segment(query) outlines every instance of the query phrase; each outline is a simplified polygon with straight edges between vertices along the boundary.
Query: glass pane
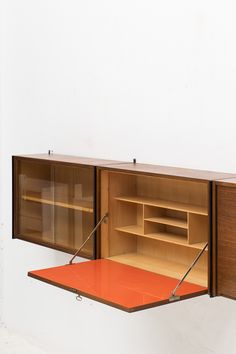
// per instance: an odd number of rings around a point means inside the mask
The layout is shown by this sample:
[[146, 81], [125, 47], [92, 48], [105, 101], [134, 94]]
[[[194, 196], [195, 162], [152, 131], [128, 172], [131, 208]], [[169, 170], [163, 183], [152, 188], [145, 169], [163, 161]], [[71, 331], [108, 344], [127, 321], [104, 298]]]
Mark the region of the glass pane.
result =
[[18, 169], [18, 185], [19, 195], [18, 204], [19, 208], [18, 221], [18, 230], [20, 235], [48, 242], [53, 242], [53, 186], [51, 180], [51, 168], [49, 165], [32, 162], [28, 162], [23, 160], [19, 162]]
[[[90, 233], [94, 226], [94, 179], [93, 168], [87, 167], [78, 167], [56, 166], [54, 172], [54, 192], [55, 210], [54, 214], [55, 220], [55, 242], [60, 245], [67, 246], [72, 249], [77, 250]], [[85, 246], [82, 252], [89, 256], [93, 256], [93, 240], [91, 239]]]
[[[15, 236], [19, 236], [27, 238], [27, 240], [44, 244], [50, 247], [56, 248], [73, 253], [78, 249], [94, 227], [94, 167], [82, 167], [42, 163], [35, 161], [31, 161], [19, 160], [17, 167], [17, 187], [18, 195], [15, 201], [16, 205], [16, 229]], [[85, 246], [80, 254], [90, 258], [93, 257], [94, 251], [93, 237]]]

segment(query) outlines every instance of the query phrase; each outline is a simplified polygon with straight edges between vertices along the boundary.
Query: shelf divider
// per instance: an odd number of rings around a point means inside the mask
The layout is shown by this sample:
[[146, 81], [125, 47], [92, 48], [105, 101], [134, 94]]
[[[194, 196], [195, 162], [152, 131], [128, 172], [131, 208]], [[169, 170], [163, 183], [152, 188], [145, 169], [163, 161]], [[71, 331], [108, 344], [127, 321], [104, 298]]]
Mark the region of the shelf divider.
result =
[[175, 218], [168, 217], [164, 217], [164, 216], [162, 217], [157, 217], [145, 218], [144, 221], [146, 221], [155, 223], [168, 225], [185, 229], [188, 229], [187, 221]]
[[205, 242], [200, 242], [192, 244], [188, 244], [187, 237], [172, 233], [164, 232], [151, 233], [147, 234], [143, 234], [142, 229], [143, 228], [138, 225], [130, 225], [128, 226], [115, 228], [115, 230], [121, 232], [132, 235], [149, 239], [153, 239], [159, 241], [174, 244], [181, 246], [197, 249], [201, 249], [205, 246]]
[[115, 197], [115, 199], [120, 201], [138, 204], [142, 204], [164, 208], [172, 210], [177, 210], [186, 212], [190, 212], [194, 214], [204, 215], [208, 215], [208, 211], [206, 207], [199, 206], [185, 203], [178, 202], [159, 199], [147, 198], [136, 196], [124, 196], [120, 197]]

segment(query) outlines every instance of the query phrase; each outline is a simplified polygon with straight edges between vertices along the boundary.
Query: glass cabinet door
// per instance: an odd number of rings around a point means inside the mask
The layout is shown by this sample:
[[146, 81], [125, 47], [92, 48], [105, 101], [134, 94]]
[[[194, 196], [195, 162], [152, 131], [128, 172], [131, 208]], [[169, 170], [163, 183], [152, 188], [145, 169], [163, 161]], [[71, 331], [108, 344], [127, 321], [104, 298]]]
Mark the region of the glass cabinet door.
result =
[[[83, 167], [77, 167], [59, 166], [59, 165], [54, 168], [53, 174], [54, 184], [54, 232], [55, 242], [60, 245], [74, 249], [78, 249], [94, 227], [94, 177], [93, 168]], [[91, 239], [84, 247], [82, 251], [87, 256], [91, 254], [93, 250], [93, 239]]]
[[[95, 175], [93, 166], [68, 165], [55, 163], [40, 162], [36, 160], [15, 158], [14, 163], [14, 237], [23, 239], [67, 252], [74, 253], [80, 246], [94, 227], [95, 223], [94, 195], [95, 193]], [[81, 252], [81, 256], [89, 258], [94, 258], [94, 238], [92, 237]]]

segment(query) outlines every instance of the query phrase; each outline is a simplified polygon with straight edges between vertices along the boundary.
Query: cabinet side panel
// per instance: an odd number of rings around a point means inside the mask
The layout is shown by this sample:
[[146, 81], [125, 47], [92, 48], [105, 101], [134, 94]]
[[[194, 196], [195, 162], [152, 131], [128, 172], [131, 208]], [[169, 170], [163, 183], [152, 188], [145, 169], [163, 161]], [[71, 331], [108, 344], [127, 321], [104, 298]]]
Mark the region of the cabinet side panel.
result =
[[211, 208], [212, 212], [211, 213], [212, 217], [211, 224], [211, 236], [209, 240], [209, 277], [210, 281], [209, 292], [210, 296], [216, 296], [217, 294], [217, 246], [218, 248], [217, 239], [217, 187], [215, 182], [213, 182], [212, 185], [212, 200], [211, 198], [212, 203]]
[[[133, 208], [129, 206], [125, 203], [121, 205], [119, 201], [115, 198], [125, 195], [137, 195], [137, 179], [135, 175], [124, 174], [120, 173], [109, 173], [109, 256], [113, 256], [126, 253], [132, 252], [136, 252], [137, 246], [137, 242], [136, 237], [128, 237], [115, 230], [117, 227], [129, 224], [130, 221], [131, 224], [136, 223], [137, 215], [137, 211], [135, 212]], [[136, 208], [136, 205], [133, 206]]]
[[[107, 171], [100, 171], [100, 181], [99, 179], [100, 185], [100, 196], [101, 206], [100, 213], [101, 217], [107, 213], [109, 209], [108, 191], [109, 187], [109, 176]], [[101, 258], [105, 258], [109, 256], [109, 229], [108, 222], [101, 224], [101, 230], [100, 234], [101, 240], [100, 245], [101, 251], [99, 255]]]
[[217, 188], [217, 217], [218, 221], [217, 226], [218, 246], [217, 251], [217, 268], [218, 272], [217, 281], [217, 294], [225, 296], [231, 298], [236, 299], [236, 188], [231, 188], [219, 186]]
[[17, 171], [18, 165], [18, 161], [17, 157], [13, 156], [12, 159], [12, 216], [13, 214], [12, 221], [12, 238], [15, 238], [18, 228], [19, 228], [18, 223], [18, 213], [19, 205], [18, 207], [19, 202], [18, 197], [18, 190], [17, 179], [18, 169]]

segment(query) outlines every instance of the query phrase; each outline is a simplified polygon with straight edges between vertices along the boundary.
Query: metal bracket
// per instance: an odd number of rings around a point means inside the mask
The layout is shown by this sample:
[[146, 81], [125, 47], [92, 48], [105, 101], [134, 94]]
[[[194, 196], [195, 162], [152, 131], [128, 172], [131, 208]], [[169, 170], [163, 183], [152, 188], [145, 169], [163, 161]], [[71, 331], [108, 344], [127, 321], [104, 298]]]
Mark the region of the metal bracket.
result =
[[78, 250], [76, 252], [69, 262], [69, 264], [72, 264], [74, 259], [75, 259], [75, 258], [79, 253], [84, 246], [89, 240], [103, 221], [104, 223], [108, 217], [108, 211], [99, 221], [91, 232], [87, 238], [82, 244]]
[[171, 302], [180, 300], [180, 296], [176, 295], [176, 292], [187, 276], [195, 265], [204, 252], [208, 245], [208, 243], [207, 243], [194, 260], [184, 275], [180, 280], [174, 289], [171, 293], [170, 298], [169, 296], [169, 301]]

